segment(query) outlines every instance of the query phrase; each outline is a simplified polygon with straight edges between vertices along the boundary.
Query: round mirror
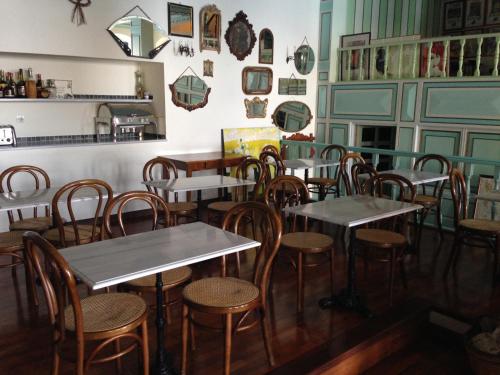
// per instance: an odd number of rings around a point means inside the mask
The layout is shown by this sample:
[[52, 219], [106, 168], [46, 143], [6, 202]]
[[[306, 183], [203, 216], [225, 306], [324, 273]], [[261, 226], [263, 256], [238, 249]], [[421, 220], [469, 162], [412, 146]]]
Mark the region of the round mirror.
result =
[[189, 111], [204, 107], [208, 101], [208, 96], [211, 90], [203, 80], [196, 76], [192, 75], [183, 75], [177, 79], [174, 83], [169, 85], [172, 95], [172, 100], [175, 105], [184, 108]]
[[306, 75], [310, 73], [314, 67], [315, 59], [314, 53], [312, 49], [309, 45], [302, 45], [294, 52], [294, 60], [295, 66], [298, 72], [303, 75]]
[[286, 132], [296, 132], [303, 129], [311, 122], [312, 116], [310, 108], [304, 103], [296, 101], [287, 101], [278, 106], [272, 115], [273, 123], [283, 131]]

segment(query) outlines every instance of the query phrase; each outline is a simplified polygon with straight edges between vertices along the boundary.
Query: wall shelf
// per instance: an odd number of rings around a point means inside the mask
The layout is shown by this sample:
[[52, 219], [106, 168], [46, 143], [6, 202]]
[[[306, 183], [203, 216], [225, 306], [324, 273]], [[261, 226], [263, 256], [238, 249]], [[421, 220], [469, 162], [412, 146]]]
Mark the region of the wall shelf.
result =
[[57, 99], [53, 98], [45, 99], [34, 99], [12, 98], [1, 98], [0, 103], [12, 103], [14, 102], [19, 103], [23, 102], [30, 103], [88, 103], [103, 103], [107, 102], [120, 103], [151, 103], [154, 101], [151, 99], [115, 99], [111, 98], [103, 99], [79, 99]]

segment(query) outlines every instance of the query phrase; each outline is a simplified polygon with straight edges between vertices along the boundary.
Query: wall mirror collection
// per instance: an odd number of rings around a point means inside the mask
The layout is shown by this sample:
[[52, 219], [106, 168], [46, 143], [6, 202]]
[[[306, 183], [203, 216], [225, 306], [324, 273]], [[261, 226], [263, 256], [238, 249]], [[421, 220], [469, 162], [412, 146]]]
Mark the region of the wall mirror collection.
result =
[[272, 84], [273, 74], [271, 69], [263, 67], [245, 67], [242, 72], [242, 88], [244, 93], [248, 95], [254, 95], [261, 94], [265, 95], [270, 93], [272, 89]]
[[231, 53], [240, 61], [250, 54], [256, 42], [255, 32], [253, 30], [253, 26], [248, 21], [247, 16], [243, 11], [239, 11], [236, 15], [230, 22], [225, 34], [225, 39], [229, 47]]
[[260, 32], [259, 37], [259, 63], [264, 64], [273, 64], [274, 37], [270, 29], [265, 28]]
[[261, 100], [259, 97], [254, 97], [252, 100], [246, 99], [244, 101], [246, 109], [246, 114], [247, 118], [265, 118], [267, 113], [267, 109], [268, 99]]
[[221, 48], [220, 44], [221, 28], [221, 14], [219, 9], [214, 5], [210, 5], [203, 7], [200, 11], [200, 52], [204, 50], [213, 50], [219, 53]]
[[196, 75], [184, 75], [184, 72], [174, 83], [169, 85], [172, 95], [172, 100], [175, 105], [183, 108], [189, 111], [204, 107], [207, 103], [209, 94], [211, 90], [203, 80]]
[[153, 21], [149, 17], [139, 6], [136, 6], [128, 12], [122, 17], [115, 21], [107, 30], [123, 51], [128, 56], [152, 59], [167, 45], [170, 40], [164, 30]]
[[296, 132], [304, 129], [312, 120], [312, 114], [310, 108], [305, 103], [297, 101], [288, 101], [279, 105], [275, 110], [272, 116], [273, 123], [283, 131], [286, 132]]

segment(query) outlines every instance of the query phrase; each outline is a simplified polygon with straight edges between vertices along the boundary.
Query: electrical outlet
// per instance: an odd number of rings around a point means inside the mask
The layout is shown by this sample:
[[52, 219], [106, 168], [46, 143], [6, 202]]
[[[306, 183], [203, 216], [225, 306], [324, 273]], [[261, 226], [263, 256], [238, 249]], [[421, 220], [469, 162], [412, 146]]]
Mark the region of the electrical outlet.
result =
[[17, 115], [16, 118], [16, 122], [19, 123], [23, 123], [25, 119], [24, 115]]

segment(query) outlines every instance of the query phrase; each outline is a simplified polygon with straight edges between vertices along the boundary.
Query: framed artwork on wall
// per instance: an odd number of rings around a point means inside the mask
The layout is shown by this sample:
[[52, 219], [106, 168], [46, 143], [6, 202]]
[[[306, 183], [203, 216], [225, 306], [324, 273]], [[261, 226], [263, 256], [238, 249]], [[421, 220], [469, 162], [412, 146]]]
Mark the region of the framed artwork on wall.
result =
[[500, 0], [487, 0], [486, 15], [486, 23], [487, 25], [500, 24]]
[[180, 4], [172, 3], [168, 3], [168, 31], [169, 35], [193, 38], [193, 7]]
[[443, 27], [445, 31], [454, 30], [462, 28], [463, 24], [464, 14], [464, 5], [463, 1], [452, 1], [454, 2], [449, 2], [444, 5], [444, 18]]
[[[341, 79], [346, 81], [349, 68], [350, 67], [351, 80], [360, 80], [360, 75], [361, 65], [363, 68], [363, 79], [369, 79], [370, 75], [370, 54], [369, 49], [365, 49], [363, 56], [363, 61], [361, 61], [361, 55], [360, 50], [353, 50], [349, 59], [349, 53], [346, 51], [342, 52], [341, 61]], [[371, 38], [371, 32], [346, 35], [341, 36], [341, 42], [340, 44], [342, 48], [349, 47], [354, 47], [369, 46]]]
[[465, 27], [475, 27], [482, 26], [484, 21], [484, 4], [485, 6], [484, 0], [466, 0], [465, 17]]

